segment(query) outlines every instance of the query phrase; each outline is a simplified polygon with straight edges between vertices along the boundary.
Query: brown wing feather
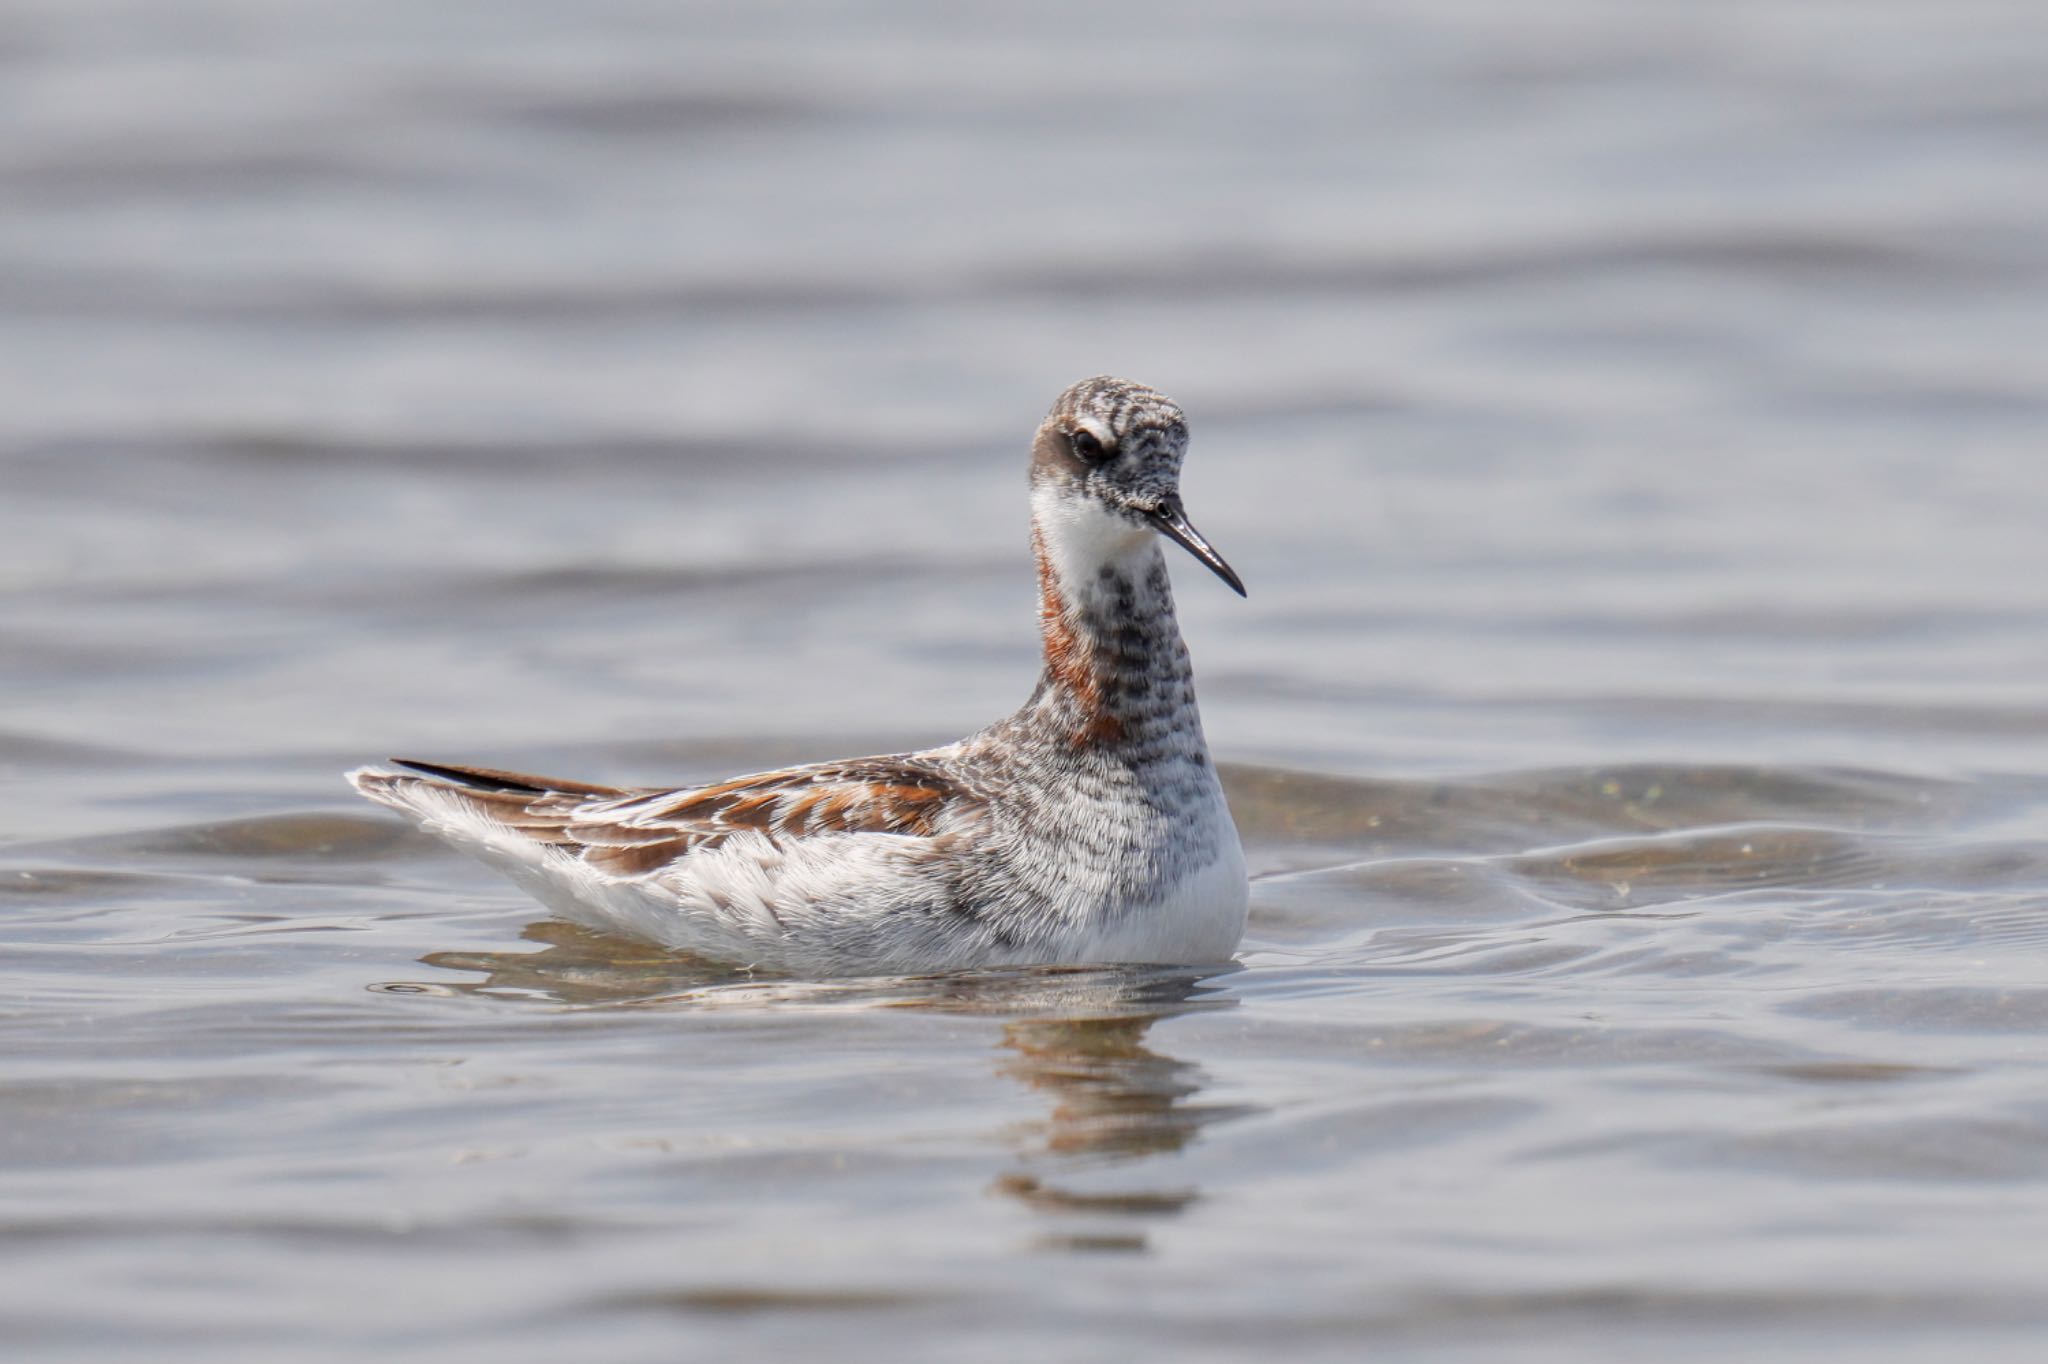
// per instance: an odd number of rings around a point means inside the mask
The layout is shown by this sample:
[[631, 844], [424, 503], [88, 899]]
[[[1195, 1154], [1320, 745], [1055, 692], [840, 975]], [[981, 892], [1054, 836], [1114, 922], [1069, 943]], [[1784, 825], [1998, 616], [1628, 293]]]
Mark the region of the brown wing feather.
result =
[[409, 762], [429, 782], [465, 799], [504, 825], [540, 843], [572, 852], [597, 869], [619, 876], [641, 876], [746, 831], [770, 838], [865, 833], [929, 836], [942, 809], [980, 808], [981, 801], [937, 769], [903, 757], [880, 757], [779, 770], [746, 776], [707, 787], [676, 790], [621, 789], [485, 769]]

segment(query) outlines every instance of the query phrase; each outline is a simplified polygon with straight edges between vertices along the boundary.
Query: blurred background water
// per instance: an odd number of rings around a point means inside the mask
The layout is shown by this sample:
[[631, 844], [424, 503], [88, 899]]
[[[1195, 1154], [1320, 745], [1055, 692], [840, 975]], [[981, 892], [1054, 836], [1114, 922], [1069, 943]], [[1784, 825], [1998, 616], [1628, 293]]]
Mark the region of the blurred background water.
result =
[[[855, 1357], [1292, 1358], [2038, 1358], [2048, 1323], [2048, 461], [2048, 11], [2033, 3], [1276, 3], [1222, 6], [5, 0], [0, 41], [0, 1309], [10, 1357], [647, 1359], [811, 1349]], [[1016, 705], [1036, 669], [1022, 478], [1027, 434], [1060, 387], [1105, 370], [1161, 386], [1191, 414], [1190, 511], [1250, 583], [1248, 603], [1176, 563], [1206, 716], [1259, 879], [1239, 971], [1079, 971], [817, 984], [734, 977], [553, 924], [513, 889], [350, 797], [339, 770], [392, 752], [647, 782], [949, 740]]]

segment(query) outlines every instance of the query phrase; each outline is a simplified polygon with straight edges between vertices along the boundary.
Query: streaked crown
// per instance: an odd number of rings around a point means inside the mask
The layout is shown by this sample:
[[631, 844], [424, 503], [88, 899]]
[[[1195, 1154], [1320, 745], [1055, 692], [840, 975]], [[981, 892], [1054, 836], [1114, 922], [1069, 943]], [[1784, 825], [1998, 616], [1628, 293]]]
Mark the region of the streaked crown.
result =
[[1104, 427], [1107, 433], [1119, 439], [1140, 428], [1179, 428], [1184, 436], [1184, 413], [1171, 398], [1145, 385], [1106, 375], [1085, 379], [1069, 387], [1054, 403], [1048, 415], [1050, 419], [1065, 419]]
[[1098, 376], [1076, 383], [1059, 396], [1038, 432], [1031, 471], [1034, 484], [1053, 479], [1119, 508], [1154, 508], [1175, 495], [1188, 437], [1183, 411], [1171, 398], [1147, 386], [1111, 376]]

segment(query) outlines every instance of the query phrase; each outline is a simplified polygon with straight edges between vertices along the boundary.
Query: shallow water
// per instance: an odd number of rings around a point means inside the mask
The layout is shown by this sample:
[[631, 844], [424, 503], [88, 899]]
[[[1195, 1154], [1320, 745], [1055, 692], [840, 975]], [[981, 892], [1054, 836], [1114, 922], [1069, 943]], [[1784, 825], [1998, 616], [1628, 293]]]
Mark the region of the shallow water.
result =
[[[550, 6], [105, 2], [0, 9], [0, 696], [0, 1337], [36, 1358], [357, 1359], [371, 1349], [524, 1360], [814, 1350], [891, 1357], [1802, 1357], [2036, 1359], [2048, 1323], [2048, 400], [2047, 18], [2021, 5], [1267, 6], [1252, 14], [1093, 6], [969, 20], [940, 7]], [[1025, 434], [1059, 386], [1106, 369], [1160, 384], [1191, 413], [1190, 510], [1251, 585], [1248, 603], [1177, 565], [1205, 711], [1256, 875], [1252, 929], [1235, 971], [1043, 971], [822, 983], [724, 975], [549, 921], [515, 891], [348, 795], [338, 772], [388, 752], [649, 782], [947, 740], [1016, 704], [1035, 667], [1020, 477]]]

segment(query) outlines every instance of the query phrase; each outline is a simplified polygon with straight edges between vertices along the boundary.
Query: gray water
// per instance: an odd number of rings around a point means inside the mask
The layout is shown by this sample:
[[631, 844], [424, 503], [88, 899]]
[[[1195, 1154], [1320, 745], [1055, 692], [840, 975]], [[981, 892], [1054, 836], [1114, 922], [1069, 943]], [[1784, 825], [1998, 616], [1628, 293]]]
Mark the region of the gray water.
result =
[[[2048, 1310], [2048, 9], [1997, 3], [903, 6], [12, 0], [0, 20], [0, 1338], [10, 1359], [994, 1358], [2040, 1358]], [[1021, 473], [1029, 429], [1065, 383], [1104, 370], [1158, 384], [1190, 412], [1189, 509], [1251, 585], [1242, 603], [1189, 563], [1176, 565], [1203, 703], [1255, 872], [1251, 933], [1232, 972], [1070, 970], [824, 983], [735, 976], [578, 931], [343, 789], [341, 769], [392, 753], [650, 783], [948, 740], [1015, 706], [1036, 669]]]

